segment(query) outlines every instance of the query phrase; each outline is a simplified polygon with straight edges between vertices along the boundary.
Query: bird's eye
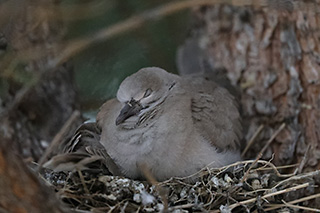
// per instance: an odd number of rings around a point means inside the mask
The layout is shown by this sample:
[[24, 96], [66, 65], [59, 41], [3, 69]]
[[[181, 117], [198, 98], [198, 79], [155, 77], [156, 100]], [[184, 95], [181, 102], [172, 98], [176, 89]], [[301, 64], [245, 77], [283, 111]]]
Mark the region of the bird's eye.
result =
[[149, 90], [148, 88], [144, 94], [143, 98], [145, 98], [151, 95], [152, 91], [153, 90], [149, 88]]

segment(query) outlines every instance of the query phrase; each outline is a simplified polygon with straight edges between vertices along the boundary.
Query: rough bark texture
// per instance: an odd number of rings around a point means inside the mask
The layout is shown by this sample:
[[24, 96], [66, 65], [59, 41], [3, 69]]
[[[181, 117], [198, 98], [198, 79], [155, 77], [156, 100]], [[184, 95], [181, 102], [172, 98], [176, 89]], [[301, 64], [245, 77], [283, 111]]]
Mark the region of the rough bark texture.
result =
[[[26, 158], [29, 157], [36, 161], [40, 158], [44, 150], [65, 122], [70, 116], [77, 106], [75, 89], [73, 83], [73, 73], [72, 68], [68, 63], [52, 69], [48, 69], [51, 60], [57, 55], [55, 47], [61, 39], [63, 32], [63, 27], [57, 5], [57, 1], [27, 0], [23, 1], [14, 1], [10, 5], [6, 5], [11, 12], [10, 17], [4, 17], [8, 20], [7, 24], [2, 26], [2, 30], [4, 37], [7, 42], [5, 56], [7, 56], [9, 63], [1, 63], [9, 66], [3, 66], [1, 71], [3, 79], [8, 84], [6, 93], [1, 96], [3, 112], [1, 118], [2, 133], [7, 138], [13, 141], [17, 150]], [[26, 75], [32, 76], [34, 84], [22, 83], [16, 78], [17, 72], [10, 69], [15, 60], [23, 60], [22, 64], [18, 66], [18, 74]], [[10, 60], [10, 55], [16, 59]]]
[[49, 213], [68, 212], [62, 208], [62, 204], [58, 201], [53, 192], [46, 186], [42, 184], [37, 176], [27, 168], [25, 163], [12, 149], [12, 141], [8, 141], [1, 136], [0, 151], [0, 212], [22, 213], [31, 212], [36, 213], [51, 212]]
[[[66, 64], [52, 69], [47, 69], [51, 59], [55, 56], [54, 47], [62, 37], [63, 31], [59, 16], [55, 0], [26, 0], [24, 1], [8, 1], [0, 5], [5, 13], [0, 14], [0, 19], [5, 20], [0, 22], [1, 31], [0, 38], [0, 48], [2, 52], [0, 64], [1, 86], [0, 143], [0, 212], [63, 212], [56, 198], [48, 187], [42, 184], [35, 174], [28, 169], [21, 157], [36, 161], [41, 157], [45, 149], [76, 108], [76, 94], [73, 84], [73, 77], [72, 68]], [[29, 76], [31, 83], [25, 80]]]
[[245, 138], [249, 140], [260, 125], [264, 125], [263, 129], [248, 152], [246, 157], [254, 158], [283, 122], [286, 126], [275, 139], [265, 153], [263, 157], [269, 160], [275, 153], [274, 162], [279, 165], [300, 162], [309, 145], [311, 147], [305, 168], [314, 169], [319, 169], [320, 147], [320, 51], [320, 26], [319, 1], [313, 1], [300, 1], [299, 9], [293, 4], [289, 7], [278, 7], [275, 2], [272, 8], [226, 6], [204, 7], [197, 9], [193, 12], [195, 20], [193, 37], [197, 39], [198, 45], [203, 51], [202, 59], [210, 69], [225, 68], [231, 83], [241, 91], [241, 102], [244, 125], [247, 130]]

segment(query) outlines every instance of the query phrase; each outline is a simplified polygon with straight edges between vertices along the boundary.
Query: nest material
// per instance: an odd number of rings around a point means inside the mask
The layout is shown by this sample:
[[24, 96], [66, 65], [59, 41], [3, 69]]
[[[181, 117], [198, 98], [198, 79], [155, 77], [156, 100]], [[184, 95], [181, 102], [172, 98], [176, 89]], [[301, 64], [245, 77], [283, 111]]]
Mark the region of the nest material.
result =
[[[178, 212], [202, 212], [212, 210], [209, 212], [250, 212], [255, 211], [259, 212], [268, 211], [281, 211], [289, 212], [294, 209], [315, 210], [320, 207], [320, 194], [316, 184], [320, 182], [320, 171], [318, 170], [307, 173], [299, 174], [280, 174], [278, 170], [284, 167], [275, 167], [271, 162], [260, 160], [254, 161], [243, 161], [217, 169], [205, 169], [194, 175], [199, 177], [195, 183], [189, 183], [186, 178], [172, 178], [164, 182], [144, 181], [138, 181], [125, 178], [100, 174], [92, 174], [82, 171], [66, 173], [62, 172], [57, 173], [49, 170], [42, 170], [40, 174], [56, 191], [60, 198], [65, 203], [72, 209], [81, 212], [157, 212], [161, 211]], [[285, 168], [297, 166], [296, 164]]]

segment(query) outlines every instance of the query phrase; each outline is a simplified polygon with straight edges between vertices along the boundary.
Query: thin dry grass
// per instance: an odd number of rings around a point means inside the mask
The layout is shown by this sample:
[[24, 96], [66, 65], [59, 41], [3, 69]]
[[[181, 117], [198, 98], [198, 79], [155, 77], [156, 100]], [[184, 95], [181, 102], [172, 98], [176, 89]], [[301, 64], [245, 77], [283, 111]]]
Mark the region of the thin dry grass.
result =
[[[62, 172], [57, 173], [47, 170], [41, 172], [43, 178], [55, 189], [62, 200], [74, 210], [96, 212], [105, 211], [116, 212], [121, 210], [130, 212], [134, 211], [138, 212], [159, 211], [165, 210], [170, 211], [180, 209], [196, 211], [200, 212], [205, 211], [215, 212], [226, 211], [238, 212], [259, 210], [268, 211], [287, 208], [292, 209], [297, 208], [315, 212], [319, 211], [319, 204], [315, 199], [320, 199], [320, 195], [317, 191], [317, 180], [319, 180], [320, 174], [319, 170], [301, 174], [281, 174], [278, 170], [280, 169], [270, 162], [262, 160], [249, 160], [239, 162], [223, 167], [215, 169], [204, 169], [198, 173], [186, 178], [175, 178], [162, 182], [151, 181], [153, 184], [143, 181], [138, 181], [120, 177], [108, 176], [101, 174], [91, 174], [84, 172], [80, 176], [78, 172], [66, 174]], [[195, 183], [189, 183], [190, 177], [199, 177]]]

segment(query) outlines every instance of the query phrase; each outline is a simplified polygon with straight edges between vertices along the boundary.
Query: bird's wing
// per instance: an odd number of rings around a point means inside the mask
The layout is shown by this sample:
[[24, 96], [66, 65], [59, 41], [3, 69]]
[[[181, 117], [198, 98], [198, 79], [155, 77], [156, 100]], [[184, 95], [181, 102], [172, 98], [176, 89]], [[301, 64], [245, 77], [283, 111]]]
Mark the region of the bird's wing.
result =
[[95, 122], [83, 124], [77, 129], [73, 137], [68, 141], [60, 145], [59, 153], [47, 162], [44, 166], [56, 170], [68, 170], [68, 171], [77, 169], [84, 170], [96, 171], [100, 170], [105, 173], [110, 173], [114, 175], [121, 175], [117, 166], [108, 154], [104, 147], [100, 142], [100, 137], [101, 131], [96, 124]]
[[83, 153], [87, 153], [85, 147], [89, 145], [98, 146], [99, 148], [99, 143], [100, 137], [101, 131], [98, 127], [95, 122], [91, 122], [89, 123], [85, 123], [79, 126], [78, 128], [71, 139], [60, 145], [62, 147], [58, 148], [61, 150], [60, 153], [72, 153], [76, 152]]
[[191, 107], [193, 120], [195, 127], [202, 136], [209, 141], [220, 150], [231, 149], [235, 150], [239, 148], [242, 135], [242, 129], [240, 116], [235, 99], [227, 90], [221, 87], [217, 86], [214, 82], [196, 79], [192, 79], [192, 93]]

